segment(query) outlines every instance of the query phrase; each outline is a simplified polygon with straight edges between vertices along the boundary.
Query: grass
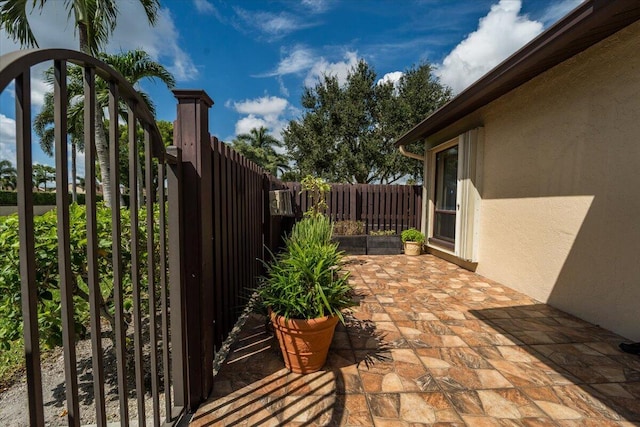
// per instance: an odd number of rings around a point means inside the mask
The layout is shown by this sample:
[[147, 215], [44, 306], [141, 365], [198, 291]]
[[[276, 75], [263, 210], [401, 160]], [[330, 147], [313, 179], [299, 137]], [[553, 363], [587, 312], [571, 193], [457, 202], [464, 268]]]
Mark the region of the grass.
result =
[[20, 373], [21, 374], [24, 370], [25, 365], [24, 356], [24, 347], [23, 340], [19, 339], [11, 343], [11, 346], [9, 350], [4, 350], [0, 351], [0, 391], [3, 391], [14, 383]]

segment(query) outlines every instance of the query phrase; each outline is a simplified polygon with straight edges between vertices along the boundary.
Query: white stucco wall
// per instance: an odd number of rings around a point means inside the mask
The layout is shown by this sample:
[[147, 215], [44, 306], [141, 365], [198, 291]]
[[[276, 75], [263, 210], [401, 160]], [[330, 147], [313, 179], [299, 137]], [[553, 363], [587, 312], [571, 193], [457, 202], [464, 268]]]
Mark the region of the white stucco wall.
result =
[[439, 134], [443, 139], [472, 124], [482, 124], [485, 131], [483, 181], [477, 272], [536, 298], [636, 341], [640, 341], [640, 22], [629, 27], [543, 74]]

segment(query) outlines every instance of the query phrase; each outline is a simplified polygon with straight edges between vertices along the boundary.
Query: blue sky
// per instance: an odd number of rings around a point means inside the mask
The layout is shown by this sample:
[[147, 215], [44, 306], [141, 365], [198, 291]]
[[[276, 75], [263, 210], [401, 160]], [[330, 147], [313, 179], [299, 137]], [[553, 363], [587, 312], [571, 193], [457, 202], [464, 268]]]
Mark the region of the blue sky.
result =
[[[364, 59], [375, 68], [379, 78], [397, 80], [404, 69], [424, 61], [433, 64], [440, 80], [459, 92], [579, 4], [580, 0], [409, 0], [384, 1], [350, 0], [254, 1], [191, 0], [162, 0], [158, 24], [152, 28], [146, 26], [142, 8], [133, 0], [118, 1], [121, 14], [118, 26], [106, 50], [111, 53], [140, 47], [172, 71], [177, 78], [177, 88], [204, 89], [216, 101], [210, 113], [211, 134], [229, 142], [238, 134], [259, 126], [267, 126], [277, 138], [290, 119], [300, 117], [300, 96], [305, 85], [313, 85], [323, 74], [332, 74], [343, 80], [350, 68], [360, 59]], [[67, 24], [62, 0], [49, 0], [43, 13], [35, 12], [29, 17], [41, 47], [77, 48], [73, 25]], [[13, 98], [5, 92], [0, 97], [0, 156], [15, 162]], [[175, 101], [171, 93], [161, 84], [145, 82], [140, 87], [149, 93], [156, 104], [158, 118], [172, 121], [175, 117]], [[33, 85], [34, 110], [38, 109], [47, 88], [34, 72]], [[0, 54], [20, 48], [0, 30]], [[52, 164], [52, 160], [35, 148], [34, 155], [36, 162]]]

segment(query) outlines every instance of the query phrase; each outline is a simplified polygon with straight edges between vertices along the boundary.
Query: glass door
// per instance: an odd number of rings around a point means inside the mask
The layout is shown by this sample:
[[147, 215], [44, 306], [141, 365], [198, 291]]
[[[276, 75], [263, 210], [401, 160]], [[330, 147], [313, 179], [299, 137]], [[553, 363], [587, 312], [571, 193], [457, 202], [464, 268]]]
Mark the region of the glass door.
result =
[[454, 250], [455, 244], [455, 240], [457, 201], [458, 147], [457, 145], [436, 153], [435, 170], [435, 205], [433, 227], [433, 236], [430, 240], [430, 242], [444, 247], [450, 250]]

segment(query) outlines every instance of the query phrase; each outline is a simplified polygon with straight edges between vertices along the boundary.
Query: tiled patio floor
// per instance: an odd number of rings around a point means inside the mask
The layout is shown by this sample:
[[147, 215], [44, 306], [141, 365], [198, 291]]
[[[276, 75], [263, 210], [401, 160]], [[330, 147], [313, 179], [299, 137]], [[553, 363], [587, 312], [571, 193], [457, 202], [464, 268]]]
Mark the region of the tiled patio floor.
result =
[[623, 338], [430, 255], [408, 257], [402, 256], [351, 256], [349, 268], [361, 299], [346, 327], [339, 325], [327, 365], [318, 373], [304, 376], [288, 373], [279, 354], [278, 346], [265, 331], [263, 319], [253, 315], [246, 324], [233, 352], [216, 377], [212, 398], [193, 416], [192, 425], [393, 426], [445, 425], [494, 426], [593, 426], [640, 425], [640, 357], [623, 353], [617, 347]]

